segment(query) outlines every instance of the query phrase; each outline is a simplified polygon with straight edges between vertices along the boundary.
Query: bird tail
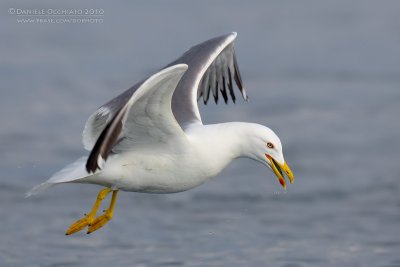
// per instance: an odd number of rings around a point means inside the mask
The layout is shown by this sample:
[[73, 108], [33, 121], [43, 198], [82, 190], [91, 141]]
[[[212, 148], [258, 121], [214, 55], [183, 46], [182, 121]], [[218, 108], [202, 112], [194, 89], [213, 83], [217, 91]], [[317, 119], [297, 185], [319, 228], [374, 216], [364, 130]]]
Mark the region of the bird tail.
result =
[[82, 157], [74, 162], [68, 165], [56, 173], [49, 179], [43, 183], [38, 185], [34, 187], [26, 193], [26, 197], [28, 197], [41, 193], [45, 190], [57, 184], [62, 183], [66, 183], [76, 181], [84, 178], [93, 174], [88, 174], [85, 168], [87, 157]]

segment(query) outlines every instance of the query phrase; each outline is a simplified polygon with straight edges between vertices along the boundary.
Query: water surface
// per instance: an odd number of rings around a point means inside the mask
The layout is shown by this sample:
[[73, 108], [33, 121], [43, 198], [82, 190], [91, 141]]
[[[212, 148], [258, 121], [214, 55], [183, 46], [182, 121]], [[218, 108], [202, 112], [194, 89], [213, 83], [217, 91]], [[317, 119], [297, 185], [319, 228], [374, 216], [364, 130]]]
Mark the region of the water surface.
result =
[[[197, 2], [169, 1], [140, 1], [119, 3], [100, 1], [55, 3], [51, 1], [2, 1], [1, 6], [0, 51], [0, 147], [0, 211], [1, 215], [0, 266], [245, 266], [400, 266], [400, 192], [399, 141], [400, 127], [397, 122], [400, 114], [400, 4], [396, 1], [245, 1], [202, 1]], [[66, 237], [63, 231], [91, 207], [99, 187], [87, 185], [68, 185], [56, 187], [39, 196], [24, 200], [24, 192], [48, 178], [51, 174], [85, 153], [81, 145], [81, 133], [85, 120], [96, 108], [134, 83], [172, 60], [194, 44], [230, 31], [237, 31], [236, 52], [251, 102], [238, 101], [237, 105], [200, 107], [206, 123], [229, 121], [250, 121], [268, 125], [282, 138], [286, 158], [296, 175], [296, 182], [283, 192], [271, 171], [250, 160], [237, 160], [215, 179], [194, 190], [172, 195], [120, 194], [114, 218], [105, 228], [89, 236], [84, 233]], [[92, 8], [104, 10], [103, 23], [87, 24], [17, 23], [17, 16], [7, 13], [10, 8], [31, 9], [68, 8], [77, 9]]]

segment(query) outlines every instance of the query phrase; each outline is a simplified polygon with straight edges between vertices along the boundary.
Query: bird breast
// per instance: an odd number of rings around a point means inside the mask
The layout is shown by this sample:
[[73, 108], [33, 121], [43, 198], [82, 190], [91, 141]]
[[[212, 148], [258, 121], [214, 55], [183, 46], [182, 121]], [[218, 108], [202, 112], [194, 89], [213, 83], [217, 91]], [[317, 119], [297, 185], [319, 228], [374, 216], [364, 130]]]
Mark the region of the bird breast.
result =
[[109, 158], [103, 170], [99, 175], [98, 179], [102, 180], [113, 187], [126, 191], [142, 192], [149, 193], [171, 193], [185, 191], [200, 185], [209, 179], [217, 175], [222, 169], [215, 161], [210, 161], [209, 155], [196, 151], [185, 151], [173, 154], [160, 151], [153, 153], [148, 153], [132, 152], [114, 156]]

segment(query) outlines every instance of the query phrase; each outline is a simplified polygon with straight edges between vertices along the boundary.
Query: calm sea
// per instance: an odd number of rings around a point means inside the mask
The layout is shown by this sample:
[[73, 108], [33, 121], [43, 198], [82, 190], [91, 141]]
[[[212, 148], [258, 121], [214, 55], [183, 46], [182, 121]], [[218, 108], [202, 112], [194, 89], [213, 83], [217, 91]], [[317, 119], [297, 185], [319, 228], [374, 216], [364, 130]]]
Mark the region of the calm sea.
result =
[[[0, 229], [0, 267], [121, 266], [342, 266], [350, 267], [367, 266], [390, 267], [400, 266], [400, 123], [400, 1], [121, 1], [75, 1], [61, 2], [49, 1], [1, 1], [0, 6]], [[177, 57], [192, 45], [231, 31], [237, 31], [236, 50], [244, 81], [250, 97], [250, 103], [200, 107], [204, 122], [249, 121], [267, 125], [281, 137], [286, 159], [296, 175], [296, 180], [284, 193], [273, 174], [266, 168], [249, 160], [237, 160], [213, 180], [191, 191], [170, 195], [154, 195], [121, 193], [117, 203], [115, 217], [106, 227], [91, 235], [81, 233], [67, 237], [63, 234], [70, 224], [90, 209], [100, 187], [87, 185], [67, 185], [56, 187], [39, 196], [25, 199], [24, 193], [68, 163], [85, 154], [81, 144], [81, 133], [86, 119], [97, 107]], [[91, 13], [84, 16], [59, 16], [63, 9]], [[48, 15], [23, 15], [33, 9]]]

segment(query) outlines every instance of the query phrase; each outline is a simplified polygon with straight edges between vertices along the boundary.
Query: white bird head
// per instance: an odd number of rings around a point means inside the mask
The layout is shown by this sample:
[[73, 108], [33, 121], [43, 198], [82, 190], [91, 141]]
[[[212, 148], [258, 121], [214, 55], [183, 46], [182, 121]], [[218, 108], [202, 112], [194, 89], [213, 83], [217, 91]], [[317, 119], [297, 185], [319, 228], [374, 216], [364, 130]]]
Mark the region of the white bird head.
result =
[[247, 149], [248, 153], [248, 157], [257, 161], [267, 166], [274, 172], [283, 188], [286, 189], [286, 183], [284, 177], [285, 173], [291, 183], [295, 182], [294, 181], [294, 176], [291, 170], [284, 159], [281, 142], [279, 138], [270, 128], [257, 124], [252, 124], [251, 131], [252, 131], [250, 143], [250, 147]]

